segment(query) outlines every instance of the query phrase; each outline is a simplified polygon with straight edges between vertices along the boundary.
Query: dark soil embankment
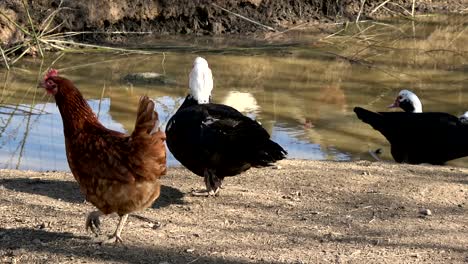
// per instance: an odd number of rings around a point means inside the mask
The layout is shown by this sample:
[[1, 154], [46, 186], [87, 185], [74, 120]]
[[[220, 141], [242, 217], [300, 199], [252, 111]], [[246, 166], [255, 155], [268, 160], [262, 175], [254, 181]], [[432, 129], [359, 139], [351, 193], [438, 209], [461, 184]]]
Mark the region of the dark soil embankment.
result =
[[[87, 1], [63, 1], [63, 8], [55, 18], [54, 24], [59, 25], [58, 31], [149, 31], [159, 34], [197, 34], [202, 35], [233, 34], [243, 34], [255, 32], [269, 31], [266, 28], [250, 22], [224, 10], [225, 9], [277, 30], [281, 30], [305, 22], [330, 22], [353, 21], [360, 12], [361, 0], [321, 0], [299, 1], [273, 0], [218, 0], [214, 1], [200, 0], [123, 0], [101, 1], [85, 0]], [[381, 16], [404, 14], [411, 9], [411, 0], [394, 0], [387, 3], [384, 8], [379, 8], [377, 12], [372, 12], [382, 1], [366, 1], [360, 19], [373, 18]], [[463, 12], [466, 8], [465, 0], [451, 0], [447, 1], [433, 0], [418, 0], [415, 9], [416, 13], [451, 12]], [[57, 8], [60, 0], [28, 0], [33, 19], [38, 24]], [[0, 11], [21, 25], [27, 23], [27, 16], [21, 0], [2, 0], [0, 4]], [[11, 43], [22, 39], [23, 33], [7, 21], [4, 17], [0, 16], [0, 38], [2, 43]]]

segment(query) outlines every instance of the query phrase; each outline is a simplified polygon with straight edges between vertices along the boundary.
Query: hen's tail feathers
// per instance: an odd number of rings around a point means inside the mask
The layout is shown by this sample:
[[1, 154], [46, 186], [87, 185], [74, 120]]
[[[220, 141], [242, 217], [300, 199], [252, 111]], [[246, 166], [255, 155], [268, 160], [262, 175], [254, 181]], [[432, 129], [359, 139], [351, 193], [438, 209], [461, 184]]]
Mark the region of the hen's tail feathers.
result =
[[146, 133], [151, 135], [159, 131], [159, 121], [157, 112], [155, 110], [155, 102], [146, 96], [142, 96], [140, 99], [135, 126], [134, 134]]
[[153, 180], [160, 177], [166, 173], [166, 154], [164, 142], [165, 138], [164, 132], [160, 131], [159, 126], [158, 113], [154, 110], [155, 106], [155, 102], [150, 99], [146, 96], [142, 96], [139, 103], [135, 128], [131, 136], [132, 148], [130, 155], [133, 168], [136, 174], [147, 179]]
[[382, 127], [383, 123], [383, 119], [381, 114], [370, 111], [360, 107], [356, 107], [355, 106], [354, 111], [359, 119], [366, 123], [370, 125], [375, 129], [380, 131]]
[[269, 139], [266, 143], [257, 153], [252, 164], [255, 167], [261, 167], [270, 166], [275, 162], [279, 160], [281, 160], [285, 158], [287, 154], [287, 151], [283, 149], [280, 145], [275, 142]]

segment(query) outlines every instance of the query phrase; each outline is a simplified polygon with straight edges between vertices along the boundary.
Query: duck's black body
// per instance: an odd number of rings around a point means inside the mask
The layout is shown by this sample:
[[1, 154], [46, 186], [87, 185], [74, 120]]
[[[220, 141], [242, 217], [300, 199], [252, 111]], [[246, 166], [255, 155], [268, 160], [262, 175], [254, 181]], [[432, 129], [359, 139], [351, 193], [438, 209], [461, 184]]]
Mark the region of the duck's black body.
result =
[[446, 113], [431, 112], [421, 113], [393, 112], [372, 112], [356, 106], [354, 110], [359, 119], [368, 124], [385, 136], [391, 145], [391, 152], [395, 161], [413, 164], [428, 163], [430, 164], [441, 165], [450, 160], [463, 157], [468, 155], [468, 125], [464, 124], [456, 117]]
[[233, 108], [225, 105], [209, 103], [205, 104], [199, 104], [189, 95], [173, 117], [169, 121], [166, 128], [167, 144], [169, 149], [178, 161], [197, 175], [205, 177], [205, 181], [215, 190], [219, 188], [224, 177], [236, 175], [253, 167], [267, 166], [276, 161], [285, 158], [286, 152], [281, 146], [271, 140], [267, 131], [257, 122], [245, 116]]

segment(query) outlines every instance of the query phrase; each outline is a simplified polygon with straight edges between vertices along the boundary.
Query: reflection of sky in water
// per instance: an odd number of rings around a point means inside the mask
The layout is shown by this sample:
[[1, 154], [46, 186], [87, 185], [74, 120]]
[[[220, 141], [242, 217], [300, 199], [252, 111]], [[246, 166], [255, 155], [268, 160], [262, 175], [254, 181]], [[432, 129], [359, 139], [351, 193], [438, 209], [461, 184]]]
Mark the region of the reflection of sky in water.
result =
[[350, 155], [340, 152], [334, 148], [330, 148], [325, 151], [324, 152], [323, 147], [318, 144], [314, 144], [309, 142], [305, 140], [299, 139], [304, 133], [300, 131], [289, 128], [284, 128], [283, 126], [275, 125], [273, 128], [273, 132], [271, 136], [272, 140], [276, 142], [285, 148], [288, 152], [288, 158], [306, 159], [315, 160], [340, 160], [338, 161], [350, 160]]
[[[65, 155], [64, 139], [62, 122], [59, 111], [55, 103], [37, 104], [35, 109], [42, 109], [49, 114], [27, 116], [21, 115], [14, 115], [0, 138], [0, 152], [1, 168], [7, 168], [27, 169], [40, 170], [69, 170]], [[109, 113], [110, 99], [104, 99], [101, 104], [101, 109], [99, 118], [104, 125], [111, 129], [119, 131], [124, 131], [123, 127], [119, 124], [113, 121]], [[99, 100], [90, 100], [89, 103], [95, 112], [98, 108]], [[6, 115], [0, 115], [4, 121], [10, 117]], [[25, 133], [28, 126], [30, 127], [26, 136]], [[3, 122], [2, 127], [6, 124]]]
[[[27, 116], [23, 115], [16, 115], [10, 116], [6, 114], [0, 114], [2, 127], [8, 124], [0, 137], [0, 168], [43, 170], [69, 170], [68, 164], [66, 160], [62, 121], [59, 111], [55, 103], [37, 104], [36, 109], [42, 109], [49, 114]], [[311, 159], [320, 160], [329, 159], [318, 144], [312, 144], [296, 138], [294, 132], [273, 123], [272, 139], [287, 149], [289, 158]], [[163, 129], [167, 121], [184, 99], [180, 97], [176, 99], [167, 95], [156, 99], [157, 109]], [[120, 123], [114, 121], [109, 113], [111, 99], [103, 99], [100, 108], [99, 119], [107, 128], [123, 132], [127, 132]], [[347, 155], [334, 152], [332, 159], [343, 160], [350, 159]], [[89, 104], [96, 113], [99, 108], [99, 100], [88, 100]], [[173, 166], [179, 164], [168, 151], [168, 165]], [[22, 109], [29, 110], [29, 105], [22, 105]], [[26, 136], [25, 132], [27, 127], [30, 127]], [[255, 117], [255, 113], [246, 114]], [[328, 151], [330, 155], [334, 151]]]

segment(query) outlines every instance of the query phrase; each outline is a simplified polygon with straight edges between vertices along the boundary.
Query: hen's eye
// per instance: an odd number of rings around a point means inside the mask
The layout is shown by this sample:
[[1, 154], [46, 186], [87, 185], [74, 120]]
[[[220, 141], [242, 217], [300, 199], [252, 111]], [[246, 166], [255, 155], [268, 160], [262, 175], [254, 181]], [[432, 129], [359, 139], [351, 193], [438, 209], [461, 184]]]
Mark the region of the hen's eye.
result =
[[48, 80], [46, 83], [49, 88], [55, 88], [56, 86], [55, 82], [51, 81], [53, 80]]

